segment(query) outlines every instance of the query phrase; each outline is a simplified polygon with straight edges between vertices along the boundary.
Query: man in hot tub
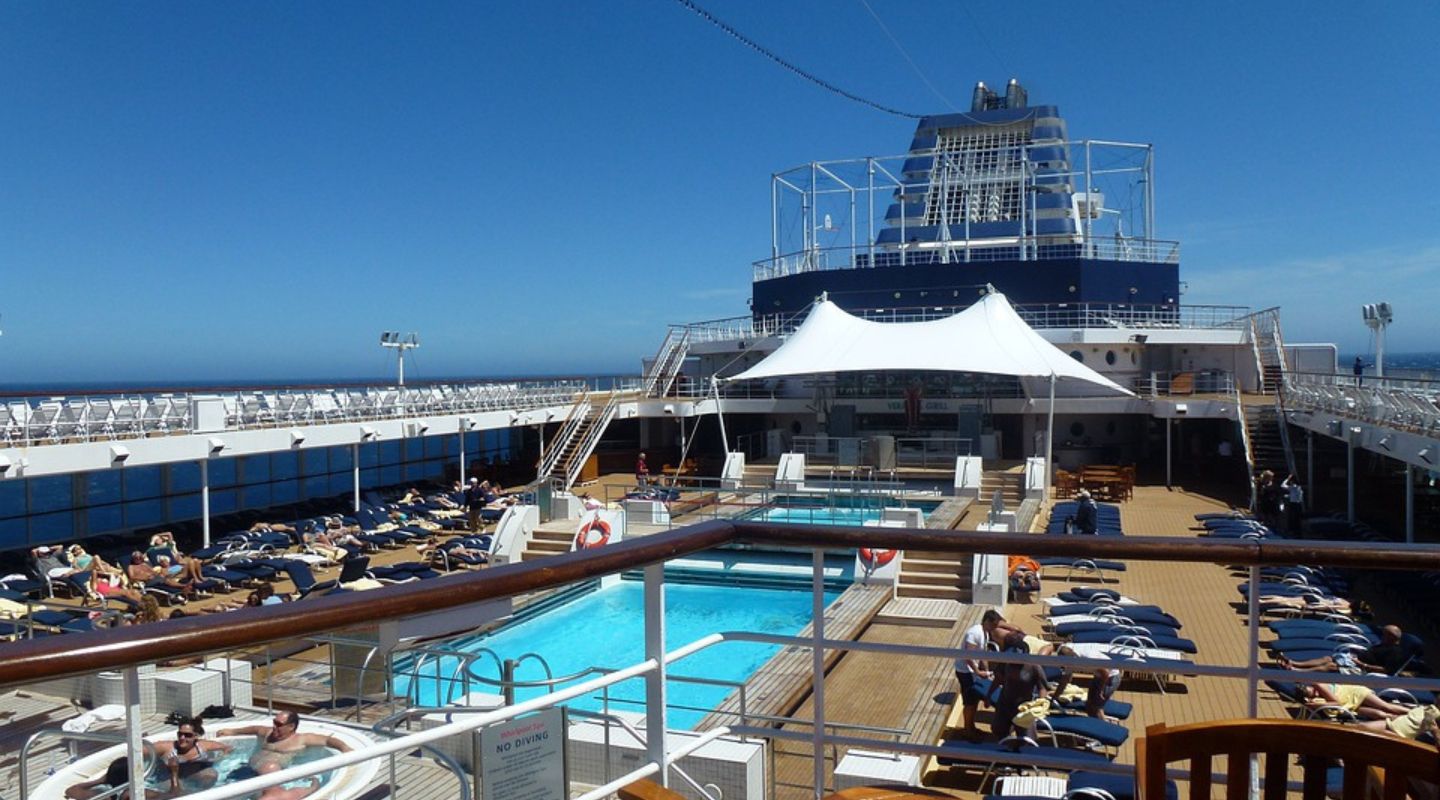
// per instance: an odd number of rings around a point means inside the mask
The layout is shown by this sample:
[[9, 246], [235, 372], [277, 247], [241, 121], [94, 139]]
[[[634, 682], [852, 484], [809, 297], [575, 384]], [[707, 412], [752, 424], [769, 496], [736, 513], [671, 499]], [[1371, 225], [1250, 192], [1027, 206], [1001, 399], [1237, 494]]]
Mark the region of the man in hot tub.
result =
[[346, 742], [328, 734], [298, 732], [299, 716], [296, 712], [282, 710], [276, 712], [271, 726], [257, 726], [223, 729], [216, 732], [217, 737], [254, 735], [259, 741], [257, 748], [249, 761], [249, 766], [258, 774], [268, 774], [288, 767], [295, 755], [309, 747], [327, 747], [342, 752], [348, 752], [352, 749]]

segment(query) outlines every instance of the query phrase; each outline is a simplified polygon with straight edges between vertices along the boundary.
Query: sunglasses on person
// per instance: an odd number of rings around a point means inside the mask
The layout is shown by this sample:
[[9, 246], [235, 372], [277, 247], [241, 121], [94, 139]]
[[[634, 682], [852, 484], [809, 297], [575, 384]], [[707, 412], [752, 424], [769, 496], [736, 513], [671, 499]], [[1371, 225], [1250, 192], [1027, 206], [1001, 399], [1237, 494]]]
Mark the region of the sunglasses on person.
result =
[[179, 731], [181, 732], [177, 732], [177, 738], [195, 738], [197, 734], [192, 732]]

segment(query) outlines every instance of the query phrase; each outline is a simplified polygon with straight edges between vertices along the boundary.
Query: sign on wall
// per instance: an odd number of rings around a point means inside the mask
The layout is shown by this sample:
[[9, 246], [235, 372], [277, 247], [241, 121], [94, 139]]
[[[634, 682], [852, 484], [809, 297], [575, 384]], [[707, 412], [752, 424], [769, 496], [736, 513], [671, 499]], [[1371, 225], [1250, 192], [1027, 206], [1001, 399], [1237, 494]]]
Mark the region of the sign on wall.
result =
[[530, 715], [489, 726], [480, 730], [481, 756], [481, 787], [483, 800], [565, 800], [569, 796], [566, 763], [566, 716], [563, 708], [552, 708]]

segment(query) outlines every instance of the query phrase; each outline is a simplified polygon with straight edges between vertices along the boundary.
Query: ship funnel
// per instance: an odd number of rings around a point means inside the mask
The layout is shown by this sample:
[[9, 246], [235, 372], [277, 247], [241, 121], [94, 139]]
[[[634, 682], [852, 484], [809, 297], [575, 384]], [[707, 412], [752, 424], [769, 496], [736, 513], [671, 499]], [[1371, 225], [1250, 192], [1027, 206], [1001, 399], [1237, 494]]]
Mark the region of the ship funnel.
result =
[[978, 112], [983, 111], [990, 107], [991, 102], [995, 95], [992, 91], [988, 89], [983, 81], [977, 82], [977, 84], [972, 95], [972, 112]]
[[1024, 88], [1019, 84], [1017, 79], [1012, 78], [1007, 85], [1005, 103], [1006, 107], [1010, 109], [1021, 109], [1027, 107], [1028, 94]]

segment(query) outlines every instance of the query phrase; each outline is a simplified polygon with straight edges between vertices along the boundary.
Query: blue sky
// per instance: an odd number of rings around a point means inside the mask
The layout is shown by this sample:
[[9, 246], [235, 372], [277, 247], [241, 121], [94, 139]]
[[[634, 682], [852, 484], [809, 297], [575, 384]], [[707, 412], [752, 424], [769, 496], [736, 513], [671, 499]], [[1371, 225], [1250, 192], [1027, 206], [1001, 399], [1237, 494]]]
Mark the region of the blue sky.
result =
[[[0, 382], [330, 377], [388, 374], [392, 361], [376, 344], [381, 329], [419, 330], [424, 345], [408, 363], [412, 376], [628, 372], [660, 343], [666, 323], [746, 314], [751, 262], [769, 250], [769, 173], [804, 161], [902, 153], [914, 123], [867, 109], [798, 80], [669, 0], [610, 2], [444, 3], [4, 3], [0, 14]], [[1440, 302], [1440, 70], [1434, 62], [1440, 7], [1433, 3], [1111, 3], [1085, 10], [1066, 2], [869, 2], [941, 95], [963, 107], [976, 80], [1022, 79], [1033, 102], [1059, 105], [1072, 135], [1156, 144], [1158, 235], [1183, 241], [1186, 302], [1282, 307], [1288, 341], [1335, 340], [1347, 351], [1369, 346], [1357, 305], [1387, 299], [1396, 307], [1391, 350], [1435, 350]], [[891, 44], [860, 0], [705, 1], [711, 11], [789, 59], [858, 94], [923, 114], [949, 110]]]

